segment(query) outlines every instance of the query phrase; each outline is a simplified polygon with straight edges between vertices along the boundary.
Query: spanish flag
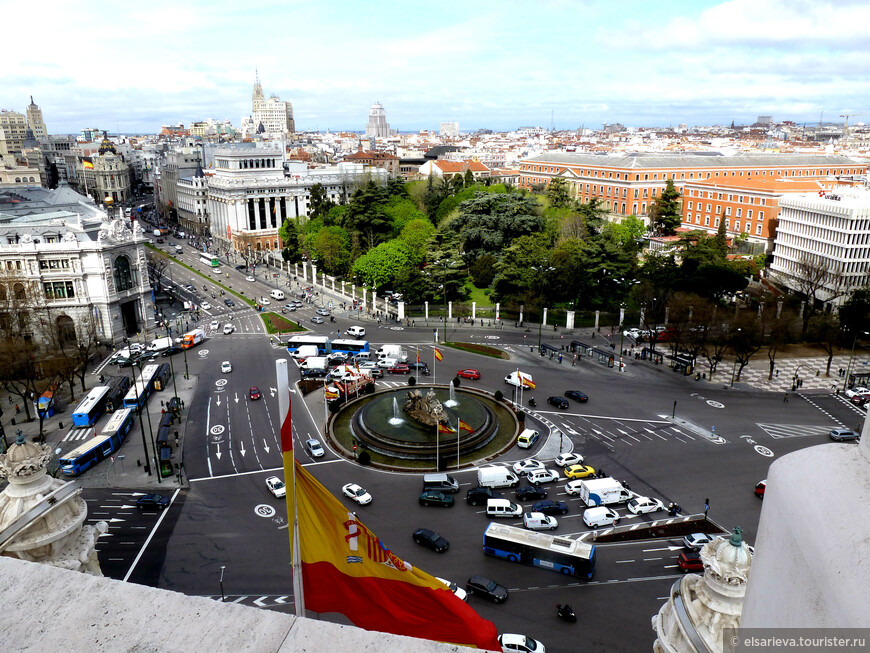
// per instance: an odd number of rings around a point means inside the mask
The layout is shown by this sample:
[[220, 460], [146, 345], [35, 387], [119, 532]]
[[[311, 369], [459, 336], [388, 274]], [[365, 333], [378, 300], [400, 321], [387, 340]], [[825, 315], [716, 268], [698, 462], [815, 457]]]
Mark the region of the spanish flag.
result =
[[[458, 598], [440, 581], [398, 557], [348, 509], [334, 497], [296, 461], [295, 501], [298, 512], [299, 541], [293, 545], [300, 547], [302, 574], [306, 609], [318, 612], [335, 612], [343, 614], [356, 626], [366, 629], [493, 650], [499, 650], [495, 625], [481, 617], [466, 603]], [[399, 545], [408, 548], [404, 541]]]
[[434, 352], [435, 358], [439, 361], [443, 360], [443, 355], [441, 351], [437, 348], [434, 348]]
[[438, 432], [441, 433], [454, 433], [457, 431], [448, 425], [443, 423], [439, 423], [438, 426]]
[[335, 388], [325, 387], [325, 399], [334, 399], [340, 397], [338, 392]]
[[474, 428], [471, 427], [471, 426], [460, 419], [459, 421], [458, 419], [458, 427], [462, 430], [464, 430], [468, 432], [474, 432]]
[[83, 168], [89, 170], [93, 170], [94, 166], [91, 160], [89, 159], [83, 159], [82, 162]]
[[529, 376], [521, 375], [521, 381], [523, 386], [528, 387], [532, 389], [536, 389], [536, 385]]

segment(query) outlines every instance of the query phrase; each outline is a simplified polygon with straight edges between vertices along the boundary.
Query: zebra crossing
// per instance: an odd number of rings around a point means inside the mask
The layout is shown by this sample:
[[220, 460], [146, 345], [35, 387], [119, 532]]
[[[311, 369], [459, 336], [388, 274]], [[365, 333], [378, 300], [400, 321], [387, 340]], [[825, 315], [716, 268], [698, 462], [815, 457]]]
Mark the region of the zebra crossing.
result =
[[96, 435], [94, 427], [77, 427], [71, 429], [61, 440], [61, 442], [73, 442], [85, 440]]
[[830, 432], [832, 426], [797, 424], [782, 424], [756, 423], [758, 427], [774, 439], [781, 439], [799, 437], [804, 437], [826, 435]]

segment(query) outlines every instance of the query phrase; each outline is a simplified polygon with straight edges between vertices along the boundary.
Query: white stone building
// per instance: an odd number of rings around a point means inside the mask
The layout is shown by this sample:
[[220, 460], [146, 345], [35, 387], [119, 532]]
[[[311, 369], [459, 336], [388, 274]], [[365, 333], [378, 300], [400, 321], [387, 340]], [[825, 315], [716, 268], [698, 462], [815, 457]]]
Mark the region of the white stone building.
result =
[[375, 138], [387, 138], [395, 133], [386, 121], [384, 107], [377, 102], [371, 106], [365, 132], [366, 137]]
[[43, 119], [42, 112], [39, 106], [34, 103], [32, 95], [31, 97], [31, 101], [26, 110], [27, 121], [28, 127], [32, 130], [34, 137], [38, 140], [43, 139], [48, 137], [48, 131]]
[[[129, 221], [109, 219], [90, 202], [67, 187], [50, 190], [38, 187], [14, 188], [15, 203], [11, 203], [10, 191], [0, 190], [0, 266], [3, 276], [3, 297], [17, 297], [44, 322], [56, 328], [61, 339], [81, 341], [91, 332], [102, 342], [119, 342], [125, 337], [154, 329], [154, 313], [145, 259], [144, 236], [138, 226], [132, 232]], [[15, 306], [6, 302], [7, 311]]]
[[208, 192], [207, 177], [200, 166], [191, 177], [183, 177], [178, 180], [176, 191], [177, 199], [177, 213], [179, 225], [183, 231], [189, 234], [194, 234], [198, 236], [208, 236], [210, 232], [208, 216]]
[[262, 133], [275, 136], [279, 136], [295, 132], [295, 123], [291, 101], [281, 101], [279, 97], [275, 95], [265, 98], [262, 87], [257, 76], [252, 95], [252, 108], [251, 123], [255, 133]]
[[294, 218], [307, 215], [311, 187], [318, 182], [325, 187], [328, 198], [337, 203], [351, 192], [355, 181], [365, 176], [386, 183], [388, 172], [380, 168], [366, 169], [360, 164], [340, 164], [336, 167], [309, 169], [303, 164], [285, 163], [284, 150], [259, 148], [255, 149], [219, 149], [215, 151], [214, 175], [208, 179], [208, 212], [212, 238], [217, 241], [219, 251], [245, 251], [249, 246], [253, 249], [267, 252], [281, 249], [278, 230], [286, 218]]
[[870, 284], [870, 192], [865, 188], [843, 189], [821, 195], [816, 193], [784, 197], [780, 200], [780, 211], [770, 275], [795, 291], [801, 288], [800, 279], [808, 264], [817, 270], [826, 272], [817, 298], [823, 302], [838, 306], [846, 300], [850, 291]]

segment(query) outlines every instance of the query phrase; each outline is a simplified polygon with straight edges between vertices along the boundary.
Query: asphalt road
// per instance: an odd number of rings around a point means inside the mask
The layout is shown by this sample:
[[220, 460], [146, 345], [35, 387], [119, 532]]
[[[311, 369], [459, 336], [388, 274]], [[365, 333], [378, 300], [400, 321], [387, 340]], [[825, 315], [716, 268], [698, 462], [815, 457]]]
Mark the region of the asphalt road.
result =
[[[480, 369], [483, 379], [462, 384], [510, 394], [502, 378], [517, 368], [534, 374], [538, 408], [529, 412], [544, 434], [550, 425], [562, 433], [562, 447], [582, 452], [588, 464], [626, 482], [637, 492], [683, 505], [684, 512], [702, 512], [708, 498], [711, 518], [728, 529], [740, 524], [749, 543], [754, 542], [761, 504], [752, 491], [774, 459], [797, 449], [828, 442], [826, 432], [839, 423], [853, 426], [859, 415], [838, 397], [819, 395], [784, 403], [780, 395], [696, 381], [647, 362], [630, 362], [624, 374], [585, 359], [573, 367], [569, 355], [562, 363], [530, 353], [525, 341], [537, 342], [537, 333], [510, 328], [499, 330], [450, 325], [449, 340], [487, 343], [505, 349], [512, 357], [506, 362], [444, 348], [444, 360], [434, 367], [434, 379], [443, 384], [465, 366]], [[191, 374], [199, 375], [196, 398], [189, 407], [184, 448], [185, 468], [191, 483], [159, 522], [137, 514], [134, 544], [123, 544], [116, 536], [101, 544], [100, 557], [107, 574], [190, 594], [212, 596], [269, 609], [293, 611], [287, 521], [284, 503], [266, 490], [265, 477], [281, 473], [274, 360], [288, 357], [285, 350], [271, 344], [252, 309], [239, 305], [233, 311], [218, 303], [203, 322], [231, 320], [238, 330], [230, 336], [209, 328], [209, 340], [187, 353]], [[502, 632], [521, 632], [542, 639], [550, 651], [648, 650], [654, 638], [649, 623], [679, 573], [675, 566], [680, 542], [664, 541], [598, 546], [597, 571], [591, 583], [483, 556], [482, 535], [488, 520], [481, 510], [464, 503], [465, 490], [477, 484], [473, 470], [456, 473], [461, 486], [456, 506], [448, 509], [419, 507], [420, 475], [378, 472], [339, 458], [331, 451], [314, 462], [300, 446], [308, 436], [322, 439], [323, 403], [317, 393], [308, 398], [293, 394], [292, 407], [297, 456], [336, 497], [342, 485], [353, 480], [368, 489], [375, 499], [363, 508], [341, 498], [394, 553], [436, 575], [462, 583], [473, 573], [489, 575], [510, 589], [510, 600], [497, 606], [471, 596], [470, 603]], [[418, 321], [416, 328], [385, 327], [365, 321], [372, 347], [388, 342], [401, 342], [433, 367], [433, 325]], [[549, 497], [570, 503], [556, 534], [586, 534], [578, 501], [564, 493], [563, 480], [548, 487]], [[450, 541], [450, 551], [439, 555], [414, 544], [410, 534], [419, 526], [435, 529]], [[546, 396], [563, 394], [569, 388], [587, 392], [590, 401], [557, 411], [545, 403]], [[578, 624], [566, 624], [555, 617], [555, 604], [568, 601], [578, 611]], [[360, 323], [339, 311], [336, 323], [316, 327], [324, 333]], [[545, 448], [546, 436], [530, 451], [510, 450], [502, 460], [511, 463]], [[377, 387], [405, 387], [408, 379], [388, 376]], [[307, 305], [291, 317], [306, 323], [317, 306]], [[568, 344], [558, 333], [544, 332], [545, 343]], [[130, 574], [130, 550], [141, 546], [143, 552]], [[228, 269], [231, 284], [249, 284], [241, 273]], [[259, 386], [264, 398], [250, 400], [250, 386]], [[220, 362], [230, 360], [234, 371], [222, 375]], [[653, 516], [634, 517], [620, 507], [626, 522]], [[320, 616], [345, 624], [340, 615]], [[299, 376], [291, 362], [291, 383]], [[156, 526], [145, 546], [149, 524]]]

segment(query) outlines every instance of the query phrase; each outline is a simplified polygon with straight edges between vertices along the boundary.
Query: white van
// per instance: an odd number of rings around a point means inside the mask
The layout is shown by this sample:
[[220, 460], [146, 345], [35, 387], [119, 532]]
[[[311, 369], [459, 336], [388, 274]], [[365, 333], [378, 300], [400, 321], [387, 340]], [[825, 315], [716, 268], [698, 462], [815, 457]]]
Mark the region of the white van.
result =
[[583, 520], [588, 527], [593, 528], [616, 525], [620, 519], [619, 515], [614, 509], [603, 507], [588, 508], [584, 511]]
[[366, 331], [364, 327], [355, 325], [347, 328], [346, 330], [346, 334], [354, 338], [364, 338]]
[[524, 386], [534, 390], [535, 386], [531, 374], [519, 371], [514, 371], [504, 378], [506, 384], [518, 387]]
[[180, 245], [176, 245], [175, 247], [175, 251], [177, 254], [181, 254], [183, 253], [183, 249]]
[[492, 466], [478, 468], [478, 485], [482, 487], [496, 488], [503, 487], [514, 487], [519, 484], [519, 479], [511, 470], [504, 466], [496, 465]]
[[507, 499], [500, 498], [500, 499], [487, 499], [486, 514], [491, 517], [502, 517], [513, 518], [520, 517], [523, 513], [523, 508], [515, 503]]
[[284, 292], [278, 289], [273, 289], [270, 293], [270, 297], [276, 300], [284, 300], [285, 298]]
[[291, 353], [291, 356], [298, 361], [299, 360], [303, 360], [309, 357], [318, 356], [319, 350], [317, 345], [303, 345], [298, 347], [296, 351]]
[[538, 431], [530, 429], [526, 429], [518, 436], [517, 447], [526, 449], [532, 447], [536, 443], [540, 436]]

